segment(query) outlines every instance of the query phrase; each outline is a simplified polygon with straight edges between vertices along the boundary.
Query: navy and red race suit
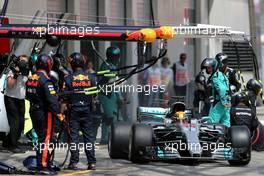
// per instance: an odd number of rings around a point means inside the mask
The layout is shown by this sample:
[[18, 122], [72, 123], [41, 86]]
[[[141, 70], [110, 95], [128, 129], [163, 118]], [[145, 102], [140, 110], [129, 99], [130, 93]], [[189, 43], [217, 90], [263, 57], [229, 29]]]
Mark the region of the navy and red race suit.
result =
[[49, 144], [51, 140], [52, 134], [53, 121], [53, 117], [59, 114], [60, 112], [59, 104], [57, 94], [53, 84], [51, 80], [48, 76], [44, 71], [37, 71], [35, 75], [34, 73], [28, 80], [26, 84], [26, 97], [30, 102], [30, 114], [33, 126], [38, 136], [38, 143], [36, 152], [37, 160], [37, 166], [39, 170], [45, 169], [50, 167], [52, 163], [48, 162], [50, 161]]
[[[92, 95], [86, 95], [83, 93], [74, 93], [69, 96], [67, 100], [70, 105], [69, 125], [70, 129], [71, 144], [70, 153], [71, 151], [70, 165], [79, 163], [79, 131], [81, 131], [83, 135], [85, 153], [87, 158], [88, 164], [95, 164], [96, 162], [95, 153], [94, 148], [95, 150], [95, 139], [93, 127], [93, 117], [91, 116], [92, 102]], [[91, 74], [83, 70], [78, 70], [73, 73], [65, 77], [64, 90], [69, 91], [81, 91], [89, 87], [96, 85], [95, 77]]]

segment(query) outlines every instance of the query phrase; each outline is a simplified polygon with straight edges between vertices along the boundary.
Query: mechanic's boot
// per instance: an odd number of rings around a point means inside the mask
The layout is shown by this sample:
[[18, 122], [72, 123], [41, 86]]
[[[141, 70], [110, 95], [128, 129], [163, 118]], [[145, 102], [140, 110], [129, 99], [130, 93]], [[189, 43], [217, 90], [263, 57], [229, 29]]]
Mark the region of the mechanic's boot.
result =
[[77, 164], [75, 163], [71, 163], [69, 164], [67, 169], [72, 170], [78, 170]]
[[88, 166], [87, 170], [96, 170], [96, 165], [94, 164], [88, 164]]
[[52, 165], [48, 168], [51, 170], [57, 172], [61, 171], [61, 168], [55, 165]]

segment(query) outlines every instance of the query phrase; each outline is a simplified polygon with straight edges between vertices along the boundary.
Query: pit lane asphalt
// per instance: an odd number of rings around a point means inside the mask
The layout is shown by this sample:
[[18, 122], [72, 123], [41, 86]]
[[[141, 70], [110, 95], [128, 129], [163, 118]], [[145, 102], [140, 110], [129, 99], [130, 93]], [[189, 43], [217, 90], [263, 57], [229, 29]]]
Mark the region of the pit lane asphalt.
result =
[[[197, 165], [192, 165], [187, 163], [179, 162], [172, 163], [164, 162], [151, 162], [148, 164], [133, 164], [129, 161], [125, 160], [114, 160], [110, 159], [107, 150], [107, 146], [99, 145], [99, 150], [96, 151], [97, 163], [97, 171], [89, 171], [85, 170], [86, 166], [86, 158], [84, 153], [80, 153], [80, 161], [78, 166], [82, 170], [76, 171], [63, 170], [57, 173], [60, 175], [72, 176], [76, 175], [111, 176], [119, 175], [117, 176], [163, 176], [168, 175], [191, 176], [220, 176], [224, 175], [233, 176], [264, 176], [264, 152], [259, 152], [253, 151], [251, 161], [248, 166], [240, 167], [235, 167], [229, 166], [228, 161], [215, 161], [201, 162]], [[35, 151], [28, 151], [22, 154], [16, 154], [8, 153], [4, 151], [0, 151], [0, 161], [10, 164], [20, 169], [26, 170], [23, 166], [22, 162], [26, 157], [31, 155], [35, 155]], [[61, 163], [65, 158], [66, 151], [58, 150], [55, 154], [55, 161]], [[264, 122], [264, 107], [262, 107], [257, 109], [258, 117], [260, 121]], [[68, 163], [67, 160], [66, 167]]]
[[[264, 152], [260, 152], [252, 151], [252, 160], [248, 166], [240, 167], [230, 167], [227, 161], [215, 161], [201, 162], [197, 165], [191, 165], [186, 163], [180, 162], [175, 163], [161, 162], [151, 162], [148, 164], [133, 164], [129, 161], [123, 160], [113, 160], [109, 158], [107, 150], [107, 146], [99, 146], [99, 150], [96, 152], [97, 160], [97, 171], [90, 171], [84, 170], [86, 167], [86, 158], [84, 152], [80, 156], [80, 161], [78, 165], [82, 170], [76, 171], [63, 170], [58, 173], [60, 175], [72, 176], [75, 175], [83, 175], [104, 176], [102, 175], [110, 176], [114, 175], [125, 176], [125, 175], [132, 176], [154, 176], [159, 175], [163, 176], [167, 175], [192, 176], [192, 175], [199, 176], [208, 176], [215, 175], [213, 176], [228, 175], [232, 176], [234, 175], [245, 176], [260, 175], [258, 176], [264, 175], [264, 164], [263, 160], [264, 156]], [[24, 169], [22, 163], [25, 157], [36, 153], [32, 151], [29, 151], [23, 154], [15, 154], [0, 152], [0, 161], [8, 163], [13, 165], [20, 169]], [[64, 160], [65, 155], [65, 151], [56, 151], [56, 155], [55, 160], [61, 162]]]

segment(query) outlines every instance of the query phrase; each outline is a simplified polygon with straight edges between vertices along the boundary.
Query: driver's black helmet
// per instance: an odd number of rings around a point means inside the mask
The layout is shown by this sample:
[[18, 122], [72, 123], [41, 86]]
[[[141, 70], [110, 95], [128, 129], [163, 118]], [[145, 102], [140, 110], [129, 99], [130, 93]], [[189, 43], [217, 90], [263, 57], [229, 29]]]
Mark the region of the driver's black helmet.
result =
[[181, 111], [185, 111], [186, 107], [184, 103], [180, 102], [176, 102], [172, 104], [171, 109], [174, 113], [177, 112]]

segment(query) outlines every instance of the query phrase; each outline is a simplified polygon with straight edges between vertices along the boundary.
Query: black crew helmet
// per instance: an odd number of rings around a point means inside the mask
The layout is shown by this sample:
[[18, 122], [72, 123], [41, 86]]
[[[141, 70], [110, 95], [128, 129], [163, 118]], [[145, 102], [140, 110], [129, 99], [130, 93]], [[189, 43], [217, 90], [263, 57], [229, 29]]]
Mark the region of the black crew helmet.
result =
[[57, 71], [59, 70], [61, 66], [61, 62], [65, 61], [64, 60], [64, 56], [61, 54], [54, 54], [53, 56], [52, 54], [53, 64], [52, 70]]
[[205, 58], [202, 62], [200, 68], [201, 66], [201, 70], [206, 69], [208, 68], [206, 67], [212, 66], [213, 70], [213, 73], [217, 71], [218, 67], [218, 63], [216, 59], [212, 58]]
[[36, 64], [36, 68], [37, 70], [42, 69], [44, 70], [49, 74], [52, 68], [53, 64], [53, 60], [49, 55], [45, 54], [40, 54], [37, 58]]
[[73, 70], [74, 70], [79, 67], [79, 68], [83, 68], [84, 69], [86, 61], [85, 60], [85, 59], [81, 53], [75, 52], [73, 53], [69, 56], [71, 58], [70, 61], [71, 66]]
[[206, 85], [206, 79], [205, 75], [201, 74], [198, 74], [195, 79], [196, 84], [197, 83], [200, 83], [202, 85]]
[[232, 97], [232, 105], [236, 106], [237, 105], [240, 103], [244, 103], [244, 104], [248, 105], [249, 102], [248, 99], [249, 101], [248, 96], [245, 92], [236, 92]]
[[107, 59], [119, 59], [121, 51], [120, 51], [119, 47], [115, 46], [112, 46], [108, 47], [106, 51], [106, 55]]
[[223, 67], [222, 69], [223, 66], [227, 66], [228, 62], [228, 56], [226, 54], [222, 53], [218, 53], [215, 57], [216, 61], [217, 59], [219, 70], [222, 71], [223, 71]]
[[246, 86], [249, 91], [253, 91], [255, 94], [259, 94], [262, 88], [262, 84], [260, 83], [261, 82], [255, 79], [251, 79], [247, 82]]
[[227, 65], [228, 61], [228, 56], [226, 54], [222, 53], [218, 53], [215, 57], [215, 58], [218, 62], [220, 67], [222, 64]]

